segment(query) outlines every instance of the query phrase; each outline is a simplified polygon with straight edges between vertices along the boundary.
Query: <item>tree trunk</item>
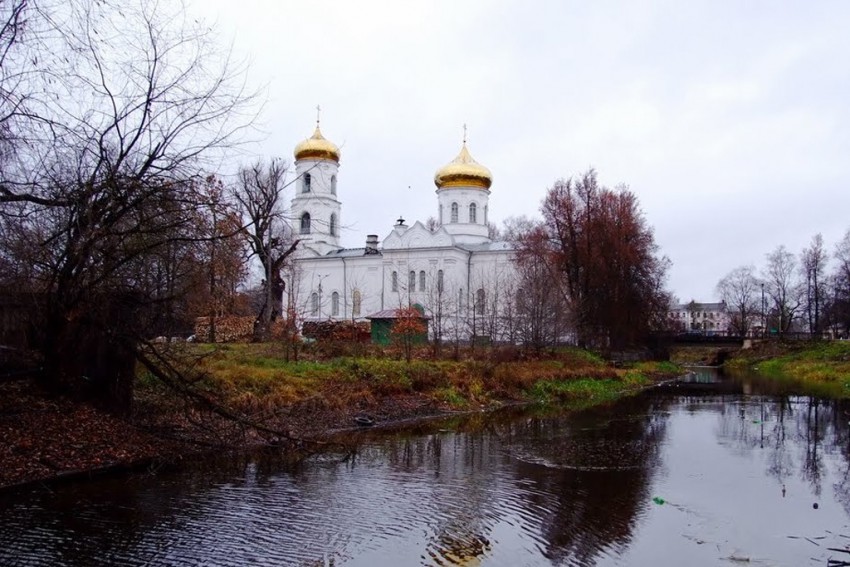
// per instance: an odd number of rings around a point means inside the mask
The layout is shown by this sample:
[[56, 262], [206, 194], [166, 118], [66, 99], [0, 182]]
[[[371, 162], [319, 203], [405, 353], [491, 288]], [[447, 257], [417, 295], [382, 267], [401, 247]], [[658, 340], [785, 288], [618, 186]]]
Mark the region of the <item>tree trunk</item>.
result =
[[135, 374], [135, 341], [129, 331], [133, 326], [133, 314], [124, 302], [116, 297], [99, 302], [99, 308], [93, 308], [84, 315], [76, 317], [62, 309], [58, 301], [54, 301], [48, 312], [43, 350], [45, 367], [41, 382], [52, 392], [94, 402], [104, 410], [117, 415], [128, 415], [132, 408], [133, 389]]

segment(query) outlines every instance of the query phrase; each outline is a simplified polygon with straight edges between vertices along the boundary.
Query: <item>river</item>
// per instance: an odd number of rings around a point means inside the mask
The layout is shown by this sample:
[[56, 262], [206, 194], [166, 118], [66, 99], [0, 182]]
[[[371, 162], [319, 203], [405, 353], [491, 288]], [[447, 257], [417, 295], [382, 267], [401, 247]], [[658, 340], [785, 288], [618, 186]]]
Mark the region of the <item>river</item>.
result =
[[766, 382], [753, 377], [725, 379], [708, 370], [696, 370], [685, 383], [655, 388], [604, 407], [572, 412], [543, 407], [473, 415], [393, 430], [369, 430], [350, 435], [357, 452], [345, 461], [339, 454], [322, 454], [295, 465], [264, 455], [207, 459], [181, 467], [178, 471], [143, 474], [23, 490], [0, 495], [0, 565], [305, 565], [395, 566], [416, 565], [618, 565], [827, 565], [830, 559], [850, 561], [850, 554], [828, 549], [850, 547], [850, 403], [813, 397], [791, 383]]

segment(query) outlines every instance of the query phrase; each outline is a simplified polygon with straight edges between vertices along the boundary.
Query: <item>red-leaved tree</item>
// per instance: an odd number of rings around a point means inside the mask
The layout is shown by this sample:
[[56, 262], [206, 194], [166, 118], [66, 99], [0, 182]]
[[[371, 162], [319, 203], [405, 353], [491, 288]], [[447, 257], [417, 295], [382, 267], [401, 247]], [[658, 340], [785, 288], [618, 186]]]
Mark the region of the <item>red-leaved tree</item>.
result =
[[580, 345], [601, 348], [620, 348], [642, 344], [651, 329], [662, 327], [670, 297], [663, 288], [668, 261], [658, 256], [652, 229], [647, 224], [635, 195], [624, 186], [612, 189], [599, 185], [595, 170], [590, 170], [578, 178], [558, 181], [548, 192], [542, 205], [543, 221], [520, 237], [520, 259], [534, 257], [543, 261], [553, 288], [560, 290], [571, 313], [576, 339]]

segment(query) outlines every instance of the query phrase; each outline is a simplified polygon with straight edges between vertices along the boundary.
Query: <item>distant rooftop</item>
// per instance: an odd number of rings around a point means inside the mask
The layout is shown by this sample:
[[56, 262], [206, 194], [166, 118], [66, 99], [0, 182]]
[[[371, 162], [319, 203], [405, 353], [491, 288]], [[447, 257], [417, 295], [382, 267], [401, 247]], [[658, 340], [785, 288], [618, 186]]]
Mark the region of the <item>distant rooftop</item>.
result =
[[[366, 247], [360, 247], [358, 248], [345, 248], [328, 252], [324, 257], [357, 257], [366, 255]], [[380, 249], [378, 249], [373, 252], [369, 255], [381, 255]]]
[[694, 302], [675, 304], [670, 307], [670, 311], [685, 311], [689, 310], [700, 311], [726, 311], [727, 307], [726, 303], [721, 301], [721, 302], [706, 303]]

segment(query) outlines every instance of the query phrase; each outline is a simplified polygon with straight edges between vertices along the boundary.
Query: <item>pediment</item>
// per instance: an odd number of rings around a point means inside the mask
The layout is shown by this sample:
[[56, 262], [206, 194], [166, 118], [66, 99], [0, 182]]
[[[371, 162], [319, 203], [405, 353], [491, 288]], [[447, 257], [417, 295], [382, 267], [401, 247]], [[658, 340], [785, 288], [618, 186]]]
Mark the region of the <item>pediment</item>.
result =
[[413, 225], [404, 232], [399, 234], [394, 230], [383, 240], [382, 247], [384, 250], [442, 247], [453, 245], [453, 237], [441, 227], [433, 233], [418, 220]]

